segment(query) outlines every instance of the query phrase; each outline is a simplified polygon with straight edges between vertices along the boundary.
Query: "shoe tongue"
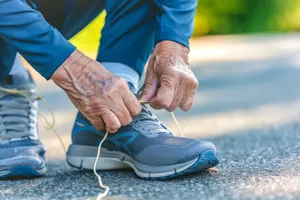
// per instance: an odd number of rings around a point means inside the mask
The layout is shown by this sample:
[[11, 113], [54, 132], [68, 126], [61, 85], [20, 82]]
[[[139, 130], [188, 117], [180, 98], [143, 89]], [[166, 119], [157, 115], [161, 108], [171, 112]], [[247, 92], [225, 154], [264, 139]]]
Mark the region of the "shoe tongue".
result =
[[134, 125], [138, 130], [146, 135], [150, 135], [150, 137], [154, 137], [154, 135], [161, 134], [169, 134], [171, 133], [163, 124], [158, 121], [155, 115], [153, 115], [146, 105], [142, 105], [142, 112], [137, 116], [133, 120], [135, 125]]

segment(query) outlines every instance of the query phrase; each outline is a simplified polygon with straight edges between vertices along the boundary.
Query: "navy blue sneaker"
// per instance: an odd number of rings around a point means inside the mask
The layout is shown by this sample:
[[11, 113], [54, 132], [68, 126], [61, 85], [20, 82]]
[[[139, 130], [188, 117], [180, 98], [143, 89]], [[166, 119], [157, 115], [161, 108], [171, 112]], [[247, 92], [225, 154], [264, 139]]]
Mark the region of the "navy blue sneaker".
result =
[[[37, 112], [32, 106], [26, 98], [20, 95], [14, 95], [0, 90], [0, 179], [7, 178], [21, 178], [34, 177], [44, 175], [46, 171], [45, 164], [45, 150], [43, 144], [38, 140], [37, 127]], [[32, 80], [22, 80], [22, 77], [10, 77], [8, 82], [0, 83], [0, 87], [7, 89], [22, 90], [31, 100], [37, 107], [37, 102], [35, 93], [36, 91], [36, 87]]]
[[[210, 168], [218, 164], [218, 160], [216, 156], [216, 148], [212, 143], [199, 140], [180, 137], [176, 137], [160, 122], [156, 118], [144, 104], [142, 111], [138, 116], [134, 118], [131, 124], [121, 128], [114, 134], [110, 134], [103, 144], [101, 149], [101, 153], [97, 167], [98, 170], [112, 170], [128, 168], [132, 168], [139, 177], [146, 179], [166, 179], [193, 172], [200, 171]], [[78, 113], [72, 132], [72, 143], [69, 148], [67, 154], [67, 161], [71, 166], [82, 169], [93, 169], [93, 167], [99, 143], [104, 136], [105, 132], [96, 131], [88, 120], [80, 113]]]

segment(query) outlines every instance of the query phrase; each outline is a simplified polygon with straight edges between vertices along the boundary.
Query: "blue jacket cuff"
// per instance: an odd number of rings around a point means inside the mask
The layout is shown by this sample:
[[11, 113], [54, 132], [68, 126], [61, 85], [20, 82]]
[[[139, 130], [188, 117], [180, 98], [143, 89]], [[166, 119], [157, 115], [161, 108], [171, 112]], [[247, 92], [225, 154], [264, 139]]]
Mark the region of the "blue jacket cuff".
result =
[[61, 42], [60, 45], [55, 48], [54, 48], [50, 51], [53, 51], [52, 60], [51, 62], [46, 64], [48, 65], [42, 66], [38, 66], [40, 67], [36, 68], [41, 75], [46, 79], [49, 80], [53, 74], [65, 61], [76, 49], [76, 47], [74, 46], [69, 42], [68, 41], [61, 38]]
[[155, 44], [156, 44], [162, 41], [166, 41], [167, 40], [176, 42], [182, 45], [187, 47], [188, 49], [189, 47], [189, 39], [180, 37], [181, 36], [171, 34], [166, 32], [158, 32], [157, 31], [155, 39], [156, 37]]

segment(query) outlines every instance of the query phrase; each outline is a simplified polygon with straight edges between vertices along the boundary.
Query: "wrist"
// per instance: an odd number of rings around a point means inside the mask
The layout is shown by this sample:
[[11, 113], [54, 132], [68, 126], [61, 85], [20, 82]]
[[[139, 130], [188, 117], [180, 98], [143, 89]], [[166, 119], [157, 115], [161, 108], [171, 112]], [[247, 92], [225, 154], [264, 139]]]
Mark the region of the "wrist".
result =
[[178, 59], [182, 60], [184, 63], [188, 64], [188, 59], [189, 49], [185, 46], [179, 43], [172, 41], [164, 40], [166, 41], [162, 41], [156, 44], [153, 54], [154, 56], [158, 56], [160, 57], [162, 56], [166, 58], [173, 58], [177, 60]]
[[189, 48], [188, 48], [185, 46], [179, 43], [173, 41], [165, 40], [160, 42], [155, 45], [155, 49], [166, 49], [176, 51], [180, 51], [178, 52], [189, 54]]
[[61, 87], [62, 87], [62, 84], [68, 82], [72, 82], [85, 71], [87, 71], [85, 69], [88, 65], [89, 62], [91, 62], [91, 59], [78, 50], [75, 50], [65, 61], [54, 73], [51, 78], [55, 83]]
[[83, 84], [89, 81], [94, 82], [97, 80], [107, 80], [111, 79], [113, 75], [100, 64], [96, 61], [86, 56], [80, 51], [76, 50], [69, 56], [66, 60], [54, 73], [51, 78], [58, 86], [65, 90], [72, 90], [77, 87], [79, 83]]

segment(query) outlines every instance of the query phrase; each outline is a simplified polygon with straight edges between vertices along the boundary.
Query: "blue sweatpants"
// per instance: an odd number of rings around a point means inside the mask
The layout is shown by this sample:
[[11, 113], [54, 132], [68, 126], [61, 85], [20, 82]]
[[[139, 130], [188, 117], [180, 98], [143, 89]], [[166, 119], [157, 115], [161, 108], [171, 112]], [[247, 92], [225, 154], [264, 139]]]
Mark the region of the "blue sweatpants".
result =
[[[130, 67], [140, 74], [142, 73], [146, 62], [153, 48], [157, 26], [156, 16], [158, 12], [157, 6], [153, 2], [153, 0], [64, 0], [27, 0], [31, 7], [41, 12], [47, 21], [59, 30], [66, 39], [69, 39], [80, 31], [105, 9], [107, 13], [104, 27], [102, 31], [102, 36], [98, 53], [97, 61], [102, 62], [113, 62], [122, 63]], [[13, 65], [17, 52], [14, 47], [9, 45], [6, 41], [0, 38], [0, 80], [5, 78], [9, 73]], [[75, 9], [79, 7], [81, 9]]]

